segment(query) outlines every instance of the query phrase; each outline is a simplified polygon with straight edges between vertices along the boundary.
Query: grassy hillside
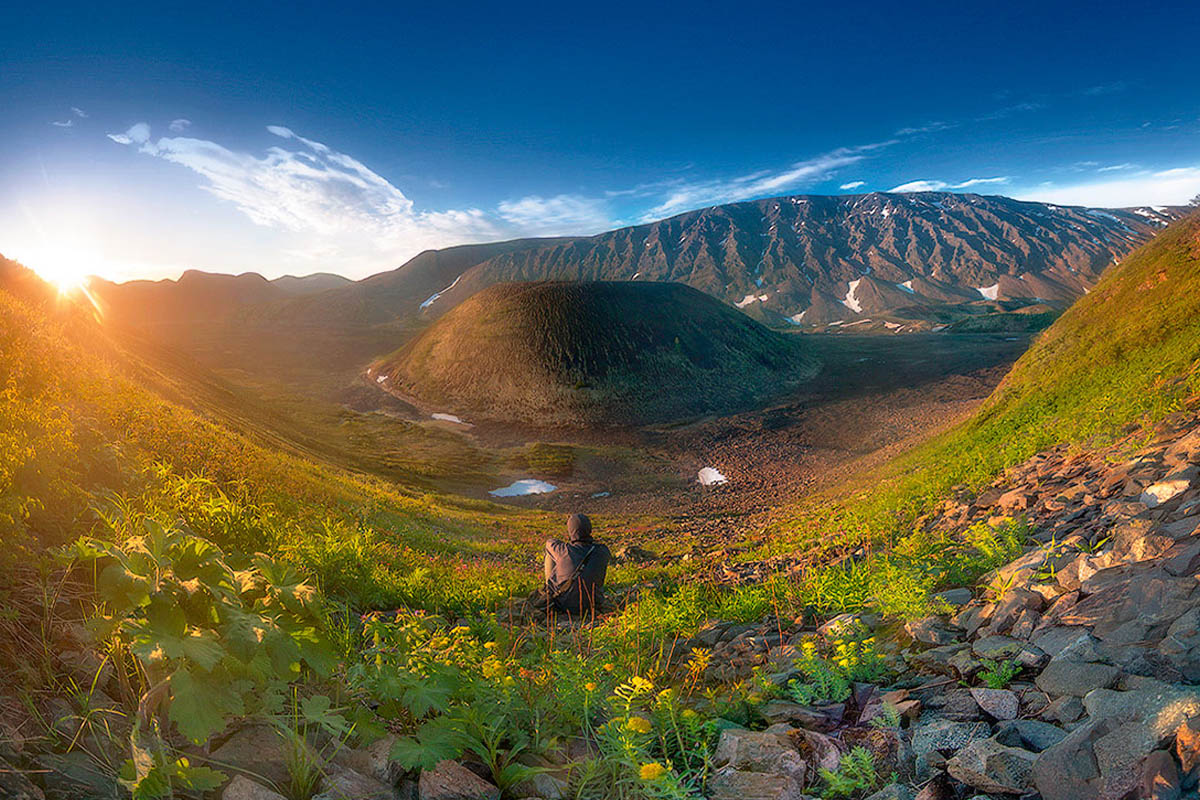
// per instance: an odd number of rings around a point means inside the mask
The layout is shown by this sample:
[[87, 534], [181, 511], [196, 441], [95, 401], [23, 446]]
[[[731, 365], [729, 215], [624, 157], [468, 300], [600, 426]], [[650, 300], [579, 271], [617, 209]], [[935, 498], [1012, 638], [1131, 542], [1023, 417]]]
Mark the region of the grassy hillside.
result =
[[1006, 468], [1056, 444], [1109, 440], [1130, 425], [1145, 425], [1197, 401], [1200, 390], [1200, 216], [1194, 215], [1178, 222], [1131, 255], [1045, 331], [971, 420], [900, 458], [878, 474], [841, 487], [786, 512], [769, 549], [782, 551], [817, 540], [845, 542], [871, 538], [904, 536], [916, 517], [950, 494], [953, 486], [980, 487]]
[[313, 575], [331, 592], [364, 604], [463, 607], [483, 604], [533, 585], [531, 564], [552, 521], [548, 516], [424, 491], [356, 474], [239, 433], [148, 392], [146, 374], [87, 314], [47, 297], [23, 292], [21, 298], [0, 286], [0, 501], [0, 532], [7, 566], [14, 570], [37, 562], [42, 549], [88, 534], [114, 536], [103, 516], [181, 518], [190, 529], [234, 553], [273, 552]]
[[794, 386], [815, 374], [815, 365], [797, 340], [777, 334], [701, 292], [679, 284], [616, 282], [507, 284], [487, 288], [462, 303], [415, 340], [373, 367], [388, 387], [455, 411], [545, 424], [626, 423], [658, 421], [740, 407]]

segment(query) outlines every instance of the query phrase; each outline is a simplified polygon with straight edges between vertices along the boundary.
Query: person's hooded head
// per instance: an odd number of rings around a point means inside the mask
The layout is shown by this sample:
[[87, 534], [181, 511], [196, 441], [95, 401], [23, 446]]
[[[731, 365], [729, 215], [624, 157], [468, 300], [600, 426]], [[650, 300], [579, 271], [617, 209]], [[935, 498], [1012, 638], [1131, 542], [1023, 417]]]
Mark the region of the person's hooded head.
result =
[[574, 513], [568, 518], [567, 525], [569, 540], [572, 543], [590, 543], [592, 540], [592, 527], [590, 519], [584, 514]]

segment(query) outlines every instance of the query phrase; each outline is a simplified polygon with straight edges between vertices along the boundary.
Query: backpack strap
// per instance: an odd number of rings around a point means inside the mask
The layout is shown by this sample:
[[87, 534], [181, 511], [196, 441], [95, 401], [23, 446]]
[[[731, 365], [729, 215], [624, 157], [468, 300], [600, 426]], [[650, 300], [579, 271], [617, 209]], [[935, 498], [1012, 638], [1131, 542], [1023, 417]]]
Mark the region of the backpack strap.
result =
[[573, 572], [565, 582], [556, 590], [549, 594], [549, 601], [555, 601], [568, 592], [575, 585], [588, 562], [596, 549], [596, 545], [592, 544]]

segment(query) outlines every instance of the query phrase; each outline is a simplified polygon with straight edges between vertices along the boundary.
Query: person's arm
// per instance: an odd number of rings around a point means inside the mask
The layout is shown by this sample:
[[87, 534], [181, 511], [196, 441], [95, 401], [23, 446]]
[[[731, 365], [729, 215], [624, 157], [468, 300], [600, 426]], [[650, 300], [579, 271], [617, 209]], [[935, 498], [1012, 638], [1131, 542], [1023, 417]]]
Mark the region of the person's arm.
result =
[[555, 563], [555, 559], [552, 553], [552, 542], [548, 541], [544, 547], [545, 556], [544, 557], [544, 583], [548, 586], [550, 585], [554, 574]]

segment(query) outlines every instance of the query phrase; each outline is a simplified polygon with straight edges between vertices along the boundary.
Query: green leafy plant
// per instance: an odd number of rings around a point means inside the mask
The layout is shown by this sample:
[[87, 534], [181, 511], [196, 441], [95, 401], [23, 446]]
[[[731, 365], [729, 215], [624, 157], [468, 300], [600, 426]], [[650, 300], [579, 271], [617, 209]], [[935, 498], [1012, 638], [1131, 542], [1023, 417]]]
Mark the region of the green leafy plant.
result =
[[820, 775], [825, 783], [821, 796], [828, 798], [843, 798], [860, 797], [879, 787], [881, 781], [876, 768], [874, 757], [865, 747], [857, 746], [844, 755], [836, 770], [820, 769]]
[[984, 669], [980, 671], [979, 676], [986, 686], [993, 689], [1005, 689], [1022, 669], [1014, 660], [998, 660], [983, 659]]

